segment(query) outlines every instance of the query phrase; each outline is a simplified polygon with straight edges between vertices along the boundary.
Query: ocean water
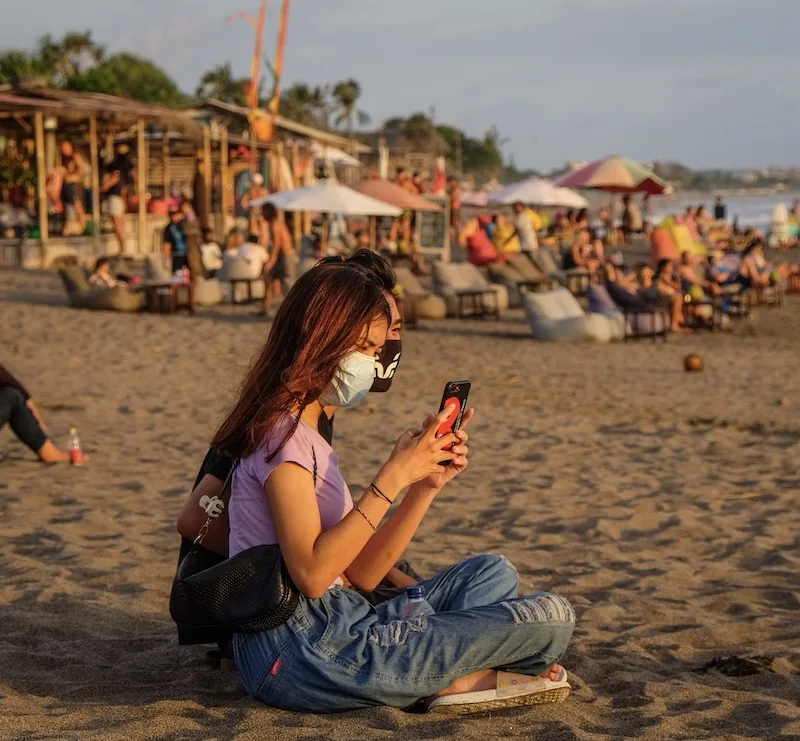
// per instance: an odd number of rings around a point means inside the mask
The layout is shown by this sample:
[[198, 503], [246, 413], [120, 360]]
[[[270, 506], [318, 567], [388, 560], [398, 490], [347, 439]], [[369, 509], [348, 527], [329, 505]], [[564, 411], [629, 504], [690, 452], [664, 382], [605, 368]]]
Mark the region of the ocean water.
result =
[[[760, 196], [732, 196], [724, 199], [727, 206], [728, 222], [732, 224], [734, 218], [738, 216], [740, 228], [744, 229], [751, 226], [763, 231], [768, 231], [775, 206], [779, 203], [784, 203], [788, 210], [794, 200], [800, 199], [800, 193], [783, 193], [778, 195]], [[710, 195], [695, 194], [692, 198], [675, 197], [651, 198], [654, 215], [653, 221], [656, 223], [665, 216], [682, 212], [689, 205], [697, 206], [703, 204], [713, 214], [715, 198]]]

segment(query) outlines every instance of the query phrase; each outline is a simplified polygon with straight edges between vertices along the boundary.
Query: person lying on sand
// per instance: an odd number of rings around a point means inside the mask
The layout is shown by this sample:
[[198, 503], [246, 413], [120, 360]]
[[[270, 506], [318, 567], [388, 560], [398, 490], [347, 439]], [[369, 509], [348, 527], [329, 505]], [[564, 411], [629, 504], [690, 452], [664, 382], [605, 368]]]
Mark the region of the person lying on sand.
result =
[[17, 437], [38, 456], [42, 462], [49, 463], [67, 462], [71, 459], [69, 453], [58, 449], [47, 437], [45, 425], [30, 395], [25, 387], [0, 363], [0, 430], [8, 423]]
[[[571, 605], [561, 597], [547, 593], [519, 598], [517, 570], [503, 557], [486, 555], [470, 558], [422, 582], [433, 616], [404, 620], [405, 595], [374, 606], [350, 585], [365, 591], [374, 589], [406, 548], [439, 492], [468, 467], [467, 431], [437, 437], [437, 431], [454, 410], [451, 406], [401, 434], [386, 462], [354, 501], [342, 476], [335, 451], [317, 432], [323, 409], [352, 407], [366, 396], [374, 380], [376, 359], [382, 355], [391, 315], [381, 284], [359, 267], [343, 262], [317, 265], [297, 280], [279, 309], [265, 345], [246, 376], [238, 401], [215, 435], [213, 448], [239, 461], [231, 490], [229, 551], [232, 556], [258, 545], [279, 543], [285, 565], [301, 597], [289, 621], [265, 632], [234, 635], [233, 645], [240, 678], [247, 692], [269, 705], [291, 711], [340, 712], [381, 705], [403, 708], [424, 700], [430, 710], [463, 705], [480, 708], [562, 701], [570, 691], [565, 671], [557, 664], [566, 651], [576, 621]], [[474, 414], [470, 409], [463, 418], [467, 425]]]
[[[389, 391], [400, 359], [402, 318], [393, 294], [396, 288], [395, 274], [387, 262], [369, 250], [361, 249], [348, 259], [348, 264], [357, 265], [375, 277], [381, 285], [391, 310], [391, 320], [383, 352], [371, 391], [378, 392]], [[194, 540], [207, 517], [200, 505], [201, 498], [224, 497], [222, 488], [235, 461], [212, 450], [208, 451], [198, 474], [191, 494], [178, 519], [178, 531], [183, 536], [179, 558], [180, 563], [190, 550]], [[420, 577], [406, 561], [400, 561], [388, 571], [378, 588], [363, 595], [374, 604], [395, 596], [406, 587], [415, 585]], [[227, 558], [229, 531], [227, 506], [213, 522], [203, 543], [202, 557], [209, 567]], [[218, 635], [203, 631], [197, 632], [179, 627], [179, 642], [185, 644], [218, 642], [219, 650], [208, 654], [213, 663], [223, 660], [231, 662], [233, 658], [229, 635]], [[334, 408], [327, 408], [319, 418], [318, 432], [328, 443], [332, 444]], [[325, 261], [337, 262], [340, 258], [326, 258]]]

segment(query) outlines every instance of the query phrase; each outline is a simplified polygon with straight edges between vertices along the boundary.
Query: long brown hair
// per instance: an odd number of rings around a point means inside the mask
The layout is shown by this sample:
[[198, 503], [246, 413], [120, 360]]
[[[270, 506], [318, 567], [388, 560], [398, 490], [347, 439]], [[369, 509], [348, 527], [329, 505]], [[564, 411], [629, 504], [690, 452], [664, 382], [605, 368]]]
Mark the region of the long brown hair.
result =
[[303, 409], [319, 397], [331, 380], [342, 359], [363, 337], [373, 319], [380, 316], [390, 320], [390, 309], [379, 282], [362, 268], [341, 262], [317, 265], [307, 272], [295, 283], [277, 313], [265, 346], [245, 377], [238, 400], [212, 441], [212, 447], [226, 456], [240, 458], [250, 455], [260, 447], [271, 432], [292, 409], [299, 408], [294, 422], [280, 444], [267, 452], [273, 458], [295, 431]]

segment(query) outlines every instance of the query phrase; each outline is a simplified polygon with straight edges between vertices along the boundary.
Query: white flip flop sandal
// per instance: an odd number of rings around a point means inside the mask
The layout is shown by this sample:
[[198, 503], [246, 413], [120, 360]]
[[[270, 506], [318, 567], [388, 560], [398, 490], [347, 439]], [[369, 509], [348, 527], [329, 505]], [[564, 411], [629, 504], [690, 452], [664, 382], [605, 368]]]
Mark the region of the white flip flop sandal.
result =
[[436, 710], [453, 713], [465, 713], [510, 707], [563, 702], [569, 695], [571, 687], [567, 680], [567, 671], [562, 667], [560, 677], [556, 682], [546, 678], [501, 671], [497, 671], [497, 685], [495, 689], [445, 696], [434, 699], [427, 706], [428, 711]]

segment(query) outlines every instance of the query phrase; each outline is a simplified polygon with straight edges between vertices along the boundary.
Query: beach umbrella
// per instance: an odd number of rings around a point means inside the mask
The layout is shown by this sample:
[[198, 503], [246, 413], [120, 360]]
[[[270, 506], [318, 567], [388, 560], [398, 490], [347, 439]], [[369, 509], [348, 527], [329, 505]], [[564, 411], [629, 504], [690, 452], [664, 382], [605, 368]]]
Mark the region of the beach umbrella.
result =
[[313, 141], [311, 144], [311, 151], [316, 161], [322, 161], [336, 165], [346, 165], [356, 167], [361, 167], [362, 163], [357, 158], [334, 146], [326, 145]]
[[554, 185], [574, 189], [598, 189], [613, 193], [645, 193], [653, 195], [663, 195], [667, 184], [648, 169], [628, 158], [612, 156], [596, 161], [569, 173], [556, 180]]
[[362, 194], [405, 210], [442, 213], [443, 209], [440, 205], [434, 203], [419, 195], [413, 194], [391, 181], [377, 178], [365, 180], [351, 187], [356, 191]]
[[472, 207], [483, 208], [488, 205], [488, 194], [484, 192], [467, 192], [461, 194], [460, 202], [462, 207]]
[[310, 186], [276, 193], [263, 198], [251, 200], [250, 205], [255, 207], [270, 203], [278, 209], [289, 211], [302, 211], [319, 212], [350, 216], [360, 215], [371, 216], [398, 216], [403, 212], [400, 208], [362, 194], [348, 187], [327, 181]]
[[584, 208], [588, 206], [587, 200], [578, 194], [566, 188], [558, 187], [549, 181], [536, 177], [506, 186], [488, 195], [489, 203], [500, 205], [510, 205], [517, 202], [532, 205], [551, 207]]

